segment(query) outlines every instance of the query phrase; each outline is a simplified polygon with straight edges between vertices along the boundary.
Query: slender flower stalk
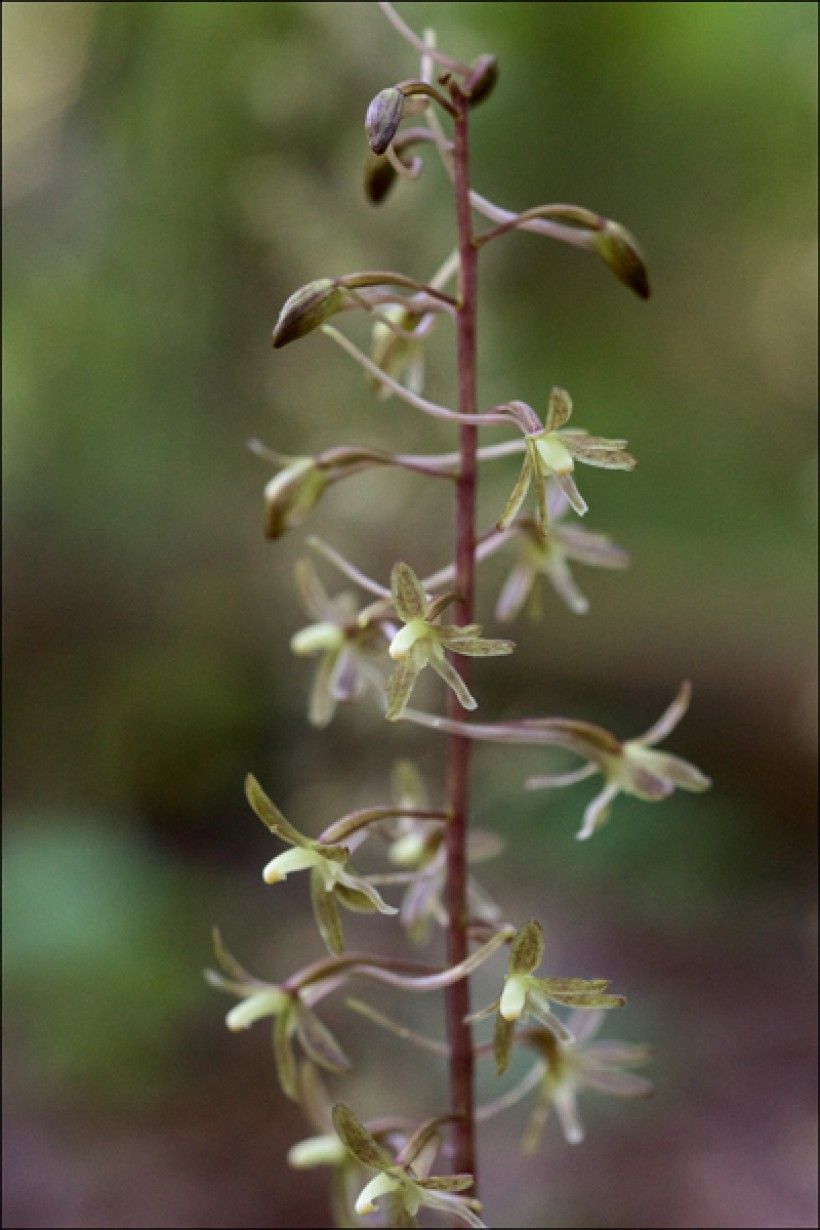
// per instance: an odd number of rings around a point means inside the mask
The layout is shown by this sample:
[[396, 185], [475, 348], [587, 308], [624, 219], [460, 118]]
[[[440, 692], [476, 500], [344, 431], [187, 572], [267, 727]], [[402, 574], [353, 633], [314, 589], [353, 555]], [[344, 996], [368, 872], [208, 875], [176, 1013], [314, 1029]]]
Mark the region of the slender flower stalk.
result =
[[[607, 1012], [626, 1005], [604, 977], [541, 975], [545, 938], [538, 920], [512, 920], [474, 878], [472, 865], [501, 851], [500, 834], [471, 826], [471, 763], [484, 741], [572, 752], [581, 764], [526, 780], [529, 790], [564, 788], [601, 774], [602, 787], [585, 808], [579, 839], [596, 834], [620, 793], [657, 803], [679, 788], [698, 793], [711, 783], [696, 766], [658, 748], [689, 707], [688, 684], [648, 732], [625, 741], [587, 720], [549, 716], [496, 722], [471, 718], [483, 688], [471, 689], [471, 659], [511, 654], [515, 644], [484, 634], [474, 619], [478, 565], [511, 546], [518, 555], [495, 601], [496, 617], [506, 622], [537, 603], [540, 578], [546, 577], [573, 617], [589, 607], [569, 570], [570, 561], [621, 570], [630, 557], [604, 533], [588, 531], [574, 521], [588, 510], [574, 479], [576, 463], [628, 473], [636, 464], [623, 439], [606, 439], [567, 425], [573, 408], [570, 394], [558, 384], [540, 394], [541, 413], [516, 396], [480, 411], [477, 387], [478, 256], [483, 247], [521, 230], [595, 254], [616, 278], [644, 300], [650, 295], [647, 267], [637, 241], [623, 226], [586, 207], [562, 203], [509, 211], [484, 197], [471, 182], [472, 113], [492, 94], [500, 73], [494, 55], [479, 55], [470, 65], [437, 49], [433, 31], [417, 35], [389, 2], [377, 6], [420, 61], [418, 75], [383, 85], [364, 112], [366, 201], [378, 206], [393, 192], [410, 192], [434, 152], [452, 188], [455, 245], [427, 283], [405, 273], [381, 269], [315, 278], [286, 297], [272, 332], [275, 350], [321, 332], [362, 369], [377, 402], [393, 398], [391, 414], [413, 410], [457, 430], [457, 449], [442, 453], [398, 452], [388, 446], [330, 445], [312, 456], [291, 456], [251, 441], [251, 449], [275, 469], [264, 490], [266, 536], [272, 541], [300, 528], [332, 485], [377, 469], [403, 470], [416, 483], [432, 479], [454, 494], [452, 557], [428, 576], [417, 576], [410, 563], [415, 545], [396, 538], [389, 574], [376, 576], [315, 535], [305, 540], [323, 569], [330, 565], [361, 593], [330, 594], [314, 564], [302, 557], [294, 569], [297, 589], [310, 622], [290, 633], [292, 653], [315, 661], [307, 718], [321, 728], [352, 704], [375, 699], [377, 713], [392, 723], [403, 719], [445, 737], [444, 784], [434, 793], [407, 760], [395, 766], [390, 791], [325, 823], [315, 837], [294, 827], [250, 773], [245, 788], [251, 809], [279, 844], [264, 866], [263, 878], [288, 900], [306, 890], [325, 955], [271, 981], [249, 974], [214, 936], [218, 969], [205, 972], [208, 983], [236, 999], [225, 1020], [232, 1032], [269, 1022], [278, 1081], [285, 1096], [301, 1104], [313, 1133], [289, 1148], [290, 1166], [328, 1172], [336, 1224], [352, 1227], [375, 1214], [389, 1227], [417, 1226], [418, 1213], [480, 1228], [475, 1126], [537, 1094], [524, 1148], [533, 1150], [553, 1109], [570, 1144], [583, 1139], [575, 1098], [584, 1088], [632, 1098], [650, 1091], [646, 1079], [625, 1069], [646, 1061], [647, 1048], [616, 1042], [587, 1043]], [[353, 1063], [315, 1008], [362, 979], [389, 994], [442, 995], [446, 1037], [432, 1038], [365, 1001], [345, 996], [347, 1007], [367, 1023], [446, 1063], [449, 1099], [416, 1127], [380, 1094], [379, 1118], [364, 1118], [324, 1089], [318, 1068], [338, 1079]], [[446, 955], [440, 965], [411, 959], [394, 946], [346, 949], [341, 913], [369, 916], [371, 928], [420, 945], [441, 934]], [[425, 348], [436, 328], [455, 331], [455, 405], [432, 401], [425, 393]], [[518, 478], [490, 528], [478, 533], [476, 512], [479, 466], [518, 458]], [[503, 1081], [515, 1046], [536, 1053], [529, 1071], [478, 1109], [474, 1101], [474, 1066], [489, 1058]], [[427, 666], [445, 684], [445, 713], [425, 712], [408, 707], [417, 678]], [[499, 966], [496, 996], [488, 1006], [471, 1009], [470, 978], [490, 962]], [[369, 354], [342, 330], [362, 315], [371, 330]], [[479, 446], [479, 433], [487, 427], [511, 429], [511, 438]], [[473, 1028], [494, 1017], [491, 1036], [474, 1037]], [[477, 234], [474, 214], [493, 224]], [[398, 1074], [389, 1095], [402, 1097]], [[523, 511], [532, 491], [534, 516]]]

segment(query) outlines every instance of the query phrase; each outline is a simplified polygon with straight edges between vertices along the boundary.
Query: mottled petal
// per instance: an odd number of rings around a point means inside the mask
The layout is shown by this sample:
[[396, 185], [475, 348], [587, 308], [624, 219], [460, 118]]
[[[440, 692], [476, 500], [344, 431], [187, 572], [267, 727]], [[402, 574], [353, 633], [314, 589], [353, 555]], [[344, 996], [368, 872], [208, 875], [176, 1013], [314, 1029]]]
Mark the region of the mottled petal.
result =
[[342, 1104], [337, 1104], [332, 1111], [333, 1125], [339, 1137], [354, 1157], [367, 1168], [387, 1171], [393, 1164], [393, 1160], [349, 1108]]
[[308, 838], [303, 835], [290, 824], [266, 794], [257, 780], [252, 774], [247, 774], [245, 781], [245, 791], [247, 800], [255, 813], [268, 829], [286, 843], [294, 846], [307, 847], [311, 844]]
[[294, 1025], [293, 1010], [282, 1013], [275, 1018], [272, 1034], [274, 1056], [277, 1074], [282, 1091], [289, 1100], [298, 1101], [298, 1084], [297, 1065], [291, 1041], [291, 1035]]
[[550, 393], [547, 413], [545, 421], [545, 431], [551, 432], [564, 426], [572, 414], [572, 401], [570, 395], [566, 390], [555, 386]]
[[532, 1155], [539, 1146], [545, 1125], [548, 1119], [551, 1105], [550, 1100], [546, 1097], [541, 1097], [534, 1108], [522, 1141], [522, 1152], [526, 1155]]
[[532, 477], [533, 469], [529, 450], [525, 455], [519, 474], [512, 492], [497, 523], [499, 529], [505, 528], [512, 523], [519, 511], [527, 495]]
[[394, 721], [401, 717], [408, 703], [417, 678], [426, 662], [426, 654], [411, 651], [404, 657], [399, 659], [387, 682], [387, 700], [386, 719]]
[[332, 955], [340, 955], [344, 949], [343, 934], [338, 910], [333, 892], [326, 891], [323, 877], [318, 869], [314, 869], [311, 874], [310, 881], [311, 902], [317, 927], [328, 950]]
[[473, 1186], [474, 1178], [472, 1174], [464, 1173], [444, 1176], [434, 1176], [419, 1181], [418, 1185], [427, 1191], [446, 1192], [461, 1192]]
[[499, 1012], [496, 1018], [493, 1040], [493, 1053], [495, 1061], [497, 1074], [502, 1075], [506, 1070], [509, 1064], [510, 1057], [515, 1029], [515, 1022], [506, 1020]]
[[474, 635], [464, 635], [461, 628], [455, 627], [451, 629], [442, 630], [446, 633], [442, 639], [447, 648], [452, 652], [471, 657], [483, 657], [504, 656], [513, 652], [515, 648], [515, 643], [505, 639], [486, 638]]
[[400, 562], [394, 565], [391, 574], [391, 592], [396, 612], [404, 622], [424, 618], [427, 608], [427, 597], [415, 572], [406, 563]]
[[582, 827], [576, 835], [577, 840], [587, 840], [593, 835], [595, 831], [605, 823], [607, 819], [610, 805], [620, 791], [618, 783], [609, 783], [590, 803], [585, 810]]
[[512, 942], [509, 960], [508, 973], [530, 975], [540, 964], [543, 958], [545, 946], [542, 926], [535, 920], [529, 920], [516, 934]]
[[677, 695], [658, 720], [642, 735], [638, 741], [648, 746], [652, 746], [664, 740], [677, 726], [687, 711], [690, 703], [692, 690], [690, 681], [684, 681], [681, 685]]

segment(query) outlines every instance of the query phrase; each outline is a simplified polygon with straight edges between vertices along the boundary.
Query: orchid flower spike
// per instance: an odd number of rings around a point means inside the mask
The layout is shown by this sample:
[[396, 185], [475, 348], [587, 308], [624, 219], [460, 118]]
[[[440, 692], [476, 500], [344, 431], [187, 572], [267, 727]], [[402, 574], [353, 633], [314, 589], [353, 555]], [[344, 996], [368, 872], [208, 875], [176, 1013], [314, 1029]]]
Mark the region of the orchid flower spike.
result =
[[448, 595], [430, 601], [412, 569], [405, 563], [396, 563], [391, 574], [391, 591], [396, 612], [404, 625], [391, 640], [388, 653], [398, 664], [387, 684], [387, 719], [396, 720], [402, 716], [418, 676], [428, 664], [453, 691], [464, 709], [475, 709], [477, 704], [461, 677], [446, 657], [445, 650], [468, 656], [496, 656], [510, 654], [515, 646], [509, 641], [482, 638], [480, 624], [456, 626], [437, 625], [434, 621], [454, 596]]
[[347, 846], [328, 844], [307, 838], [290, 824], [265, 793], [259, 783], [251, 774], [246, 779], [246, 795], [250, 806], [269, 831], [292, 848], [271, 860], [264, 868], [263, 877], [266, 883], [275, 884], [285, 880], [289, 874], [310, 869], [310, 890], [313, 909], [318, 929], [330, 953], [337, 956], [343, 951], [344, 945], [338, 905], [357, 912], [396, 914], [397, 909], [387, 904], [373, 886], [363, 877], [344, 867], [351, 854]]
[[[508, 526], [517, 515], [533, 482], [536, 490], [538, 510], [538, 523], [542, 532], [546, 532], [548, 524], [546, 484], [551, 477], [563, 491], [574, 510], [581, 516], [589, 510], [574, 481], [573, 474], [576, 460], [592, 466], [608, 469], [631, 470], [638, 463], [626, 450], [627, 441], [595, 437], [582, 430], [562, 431], [572, 414], [572, 401], [566, 390], [555, 387], [550, 394], [546, 421], [542, 430], [527, 433], [525, 456], [518, 479], [498, 522], [499, 529]], [[535, 413], [523, 403], [510, 403], [528, 412], [527, 417]]]

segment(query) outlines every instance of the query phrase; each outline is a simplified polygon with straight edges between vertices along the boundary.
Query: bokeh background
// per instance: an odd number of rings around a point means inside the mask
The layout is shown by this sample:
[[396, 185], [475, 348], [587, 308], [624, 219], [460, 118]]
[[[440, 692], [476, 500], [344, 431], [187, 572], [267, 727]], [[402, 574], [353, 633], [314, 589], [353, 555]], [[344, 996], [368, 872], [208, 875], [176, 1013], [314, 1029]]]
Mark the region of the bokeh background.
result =
[[[292, 819], [313, 833], [341, 811], [386, 799], [392, 761], [410, 753], [440, 789], [441, 747], [405, 724], [386, 729], [371, 706], [342, 712], [325, 735], [304, 720], [311, 664], [289, 655], [288, 638], [304, 621], [290, 581], [305, 535], [273, 545], [262, 539], [262, 487], [273, 471], [244, 447], [249, 436], [294, 453], [347, 441], [449, 449], [449, 430], [391, 402], [375, 404], [360, 373], [319, 335], [273, 355], [268, 337], [280, 303], [297, 285], [324, 273], [383, 266], [427, 278], [452, 245], [451, 200], [436, 159], [376, 211], [362, 198], [363, 110], [378, 88], [416, 72], [416, 60], [371, 5], [359, 3], [12, 3], [4, 5], [5, 229], [5, 1224], [9, 1226], [311, 1226], [326, 1219], [323, 1176], [288, 1173], [283, 1152], [307, 1127], [276, 1090], [265, 1026], [236, 1037], [223, 1029], [224, 1001], [201, 981], [214, 921], [247, 966], [274, 979], [319, 954], [301, 881], [269, 890], [258, 872], [275, 849], [242, 800], [242, 775], [253, 769]], [[536, 1159], [519, 1158], [515, 1110], [486, 1128], [480, 1160], [494, 1226], [814, 1226], [814, 926], [816, 219], [816, 5], [799, 3], [416, 3], [401, 8], [417, 30], [433, 20], [443, 45], [464, 58], [495, 50], [502, 76], [474, 123], [475, 185], [507, 207], [574, 199], [628, 224], [649, 254], [655, 296], [643, 305], [591, 258], [526, 234], [506, 237], [482, 257], [480, 401], [519, 397], [541, 407], [552, 383], [572, 390], [579, 424], [629, 440], [641, 463], [632, 476], [584, 471], [591, 523], [633, 551], [628, 574], [576, 569], [593, 609], [577, 618], [549, 599], [542, 622], [517, 625], [518, 654], [475, 671], [484, 716], [570, 712], [632, 735], [652, 722], [686, 676], [694, 681], [694, 706], [672, 744], [715, 776], [713, 792], [655, 807], [622, 799], [608, 827], [583, 847], [573, 840], [589, 790], [524, 796], [522, 778], [549, 765], [538, 749], [477, 752], [475, 821], [504, 835], [509, 849], [483, 878], [516, 919], [542, 918], [554, 972], [609, 976], [631, 999], [607, 1034], [654, 1044], [655, 1099], [633, 1104], [586, 1096], [587, 1144], [568, 1148], [552, 1122]], [[309, 526], [383, 579], [399, 555], [428, 572], [448, 558], [449, 491], [413, 477], [370, 475], [333, 489]], [[436, 1061], [369, 1033], [338, 1004], [328, 1015], [358, 1063], [344, 1095], [362, 1114], [435, 1111], [444, 1075]], [[430, 395], [452, 398], [451, 335], [440, 327], [431, 344]], [[512, 461], [488, 468], [481, 490], [483, 525], [496, 516], [517, 471]], [[438, 1003], [402, 1003], [377, 987], [372, 1002], [434, 1031]], [[482, 571], [482, 614], [488, 624], [505, 560]], [[365, 944], [370, 923], [352, 920], [349, 935]], [[377, 942], [402, 943], [388, 919]], [[442, 696], [429, 683], [419, 698], [436, 707]]]

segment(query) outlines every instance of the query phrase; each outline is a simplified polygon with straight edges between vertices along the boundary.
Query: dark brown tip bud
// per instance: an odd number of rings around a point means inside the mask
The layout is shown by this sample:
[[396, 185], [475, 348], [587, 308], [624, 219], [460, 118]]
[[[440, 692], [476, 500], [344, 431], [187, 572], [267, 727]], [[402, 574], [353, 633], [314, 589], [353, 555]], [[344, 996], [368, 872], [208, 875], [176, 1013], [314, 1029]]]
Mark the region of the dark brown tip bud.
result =
[[490, 54], [485, 54], [477, 58], [471, 66], [470, 72], [463, 83], [461, 88], [473, 107], [486, 99], [494, 89], [498, 79], [498, 65], [496, 57]]
[[365, 126], [369, 144], [375, 155], [383, 155], [396, 134], [403, 116], [405, 100], [404, 96], [400, 90], [390, 87], [379, 92], [372, 100], [367, 110]]
[[646, 263], [637, 241], [626, 228], [615, 222], [607, 220], [602, 229], [595, 235], [594, 248], [617, 278], [644, 300], [650, 298], [650, 288]]
[[365, 167], [364, 182], [365, 192], [368, 199], [374, 205], [382, 202], [391, 189], [397, 178], [396, 170], [388, 158], [370, 153]]
[[307, 334], [341, 309], [345, 301], [345, 293], [330, 279], [324, 278], [310, 282], [292, 294], [286, 301], [282, 308], [272, 334], [273, 348], [278, 348]]

